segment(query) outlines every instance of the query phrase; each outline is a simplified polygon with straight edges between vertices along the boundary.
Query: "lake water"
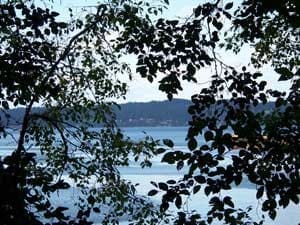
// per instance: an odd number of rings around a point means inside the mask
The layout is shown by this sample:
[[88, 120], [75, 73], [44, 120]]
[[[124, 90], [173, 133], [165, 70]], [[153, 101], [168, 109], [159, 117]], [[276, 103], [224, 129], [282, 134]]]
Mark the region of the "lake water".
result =
[[[153, 165], [151, 168], [142, 169], [135, 164], [125, 168], [120, 168], [120, 171], [123, 177], [126, 178], [134, 183], [139, 183], [137, 190], [139, 194], [146, 195], [149, 190], [153, 188], [149, 181], [161, 182], [170, 179], [177, 179], [181, 177], [185, 170], [178, 172], [174, 166], [161, 163], [159, 157], [152, 159]], [[187, 129], [186, 127], [134, 127], [132, 128], [122, 128], [125, 134], [135, 140], [138, 140], [145, 137], [145, 133], [151, 136], [155, 139], [162, 139], [166, 138], [174, 140], [175, 145], [174, 149], [186, 149], [186, 144], [185, 140]], [[222, 195], [230, 194], [235, 201], [236, 206], [244, 209], [249, 206], [253, 207], [252, 217], [257, 220], [261, 218], [261, 212], [255, 209], [260, 207], [260, 202], [256, 200], [255, 196], [256, 194], [255, 186], [250, 184], [245, 181], [238, 187], [226, 192], [222, 192]], [[277, 219], [274, 221], [267, 219], [265, 224], [270, 225], [297, 225], [300, 221], [300, 207], [291, 203], [290, 206], [285, 209], [279, 209]], [[199, 191], [197, 195], [191, 196], [189, 203], [189, 210], [195, 209], [199, 212], [206, 212], [209, 206], [208, 203], [208, 199], [203, 192]], [[14, 140], [10, 138], [5, 139], [1, 138], [0, 141], [0, 156], [8, 155], [14, 148], [15, 144]], [[72, 197], [69, 193], [64, 196], [60, 195], [58, 201], [68, 202]], [[160, 201], [159, 196], [151, 197], [151, 200], [159, 204]], [[122, 222], [123, 225], [127, 224], [126, 222]], [[175, 210], [175, 208], [171, 208], [171, 210]], [[200, 139], [199, 142], [204, 141]]]

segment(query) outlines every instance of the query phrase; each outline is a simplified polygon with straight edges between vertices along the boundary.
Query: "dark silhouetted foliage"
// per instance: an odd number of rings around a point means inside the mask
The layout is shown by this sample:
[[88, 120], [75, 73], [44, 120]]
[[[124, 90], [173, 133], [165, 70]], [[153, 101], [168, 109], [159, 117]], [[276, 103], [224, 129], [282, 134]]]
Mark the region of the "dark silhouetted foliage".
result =
[[[230, 196], [220, 197], [221, 191], [230, 189], [246, 179], [257, 186], [256, 198], [262, 201], [261, 209], [268, 214], [271, 219], [275, 219], [279, 206], [285, 208], [292, 202], [299, 204], [300, 185], [299, 161], [300, 132], [299, 63], [299, 28], [300, 14], [298, 1], [251, 1], [245, 0], [235, 5], [232, 1], [223, 5], [223, 1], [212, 1], [201, 4], [195, 8], [192, 15], [185, 20], [159, 19], [150, 26], [143, 26], [130, 36], [126, 35], [121, 45], [130, 53], [136, 54], [138, 59], [136, 72], [151, 82], [159, 76], [159, 89], [167, 94], [170, 101], [182, 88], [181, 84], [183, 80], [195, 82], [201, 79], [201, 69], [210, 66], [214, 69], [209, 87], [199, 89], [199, 93], [191, 97], [192, 103], [188, 110], [190, 115], [187, 145], [189, 152], [170, 149], [163, 157], [162, 162], [176, 165], [178, 170], [187, 167], [189, 172], [180, 180], [175, 183], [161, 183], [155, 190], [162, 193], [161, 211], [166, 211], [172, 203], [178, 208], [182, 209], [182, 196], [197, 193], [202, 186], [205, 194], [210, 197], [210, 210], [204, 218], [197, 213], [182, 210], [177, 216], [176, 224], [209, 224], [218, 219], [228, 224], [258, 224], [250, 219], [247, 211], [241, 211]], [[220, 47], [238, 54], [245, 43], [254, 46], [249, 68], [245, 66], [241, 68], [236, 68], [223, 62], [218, 53]], [[279, 74], [278, 82], [289, 81], [290, 90], [282, 91], [267, 87], [264, 74], [259, 71], [264, 64], [271, 64], [274, 70], [274, 78]], [[275, 110], [270, 114], [264, 112], [256, 113], [251, 110], [252, 105], [265, 104], [271, 99], [275, 99]], [[201, 144], [197, 142], [197, 136], [203, 136], [207, 143]], [[229, 163], [224, 163], [225, 155], [231, 158]], [[227, 22], [230, 30], [225, 32]], [[151, 194], [157, 193], [151, 190]]]
[[[91, 224], [90, 214], [105, 215], [101, 223], [118, 223], [118, 218], [126, 214], [136, 224], [156, 224], [170, 217], [175, 224], [210, 224], [215, 221], [230, 224], [260, 224], [264, 221], [254, 222], [249, 215], [251, 208], [241, 209], [232, 197], [219, 194], [224, 190], [229, 190], [247, 180], [257, 187], [256, 198], [262, 201], [261, 208], [271, 219], [275, 219], [279, 207], [285, 208], [292, 202], [299, 205], [300, 183], [300, 139], [299, 20], [299, 0], [278, 1], [244, 0], [236, 3], [217, 0], [200, 3], [186, 19], [172, 19], [159, 18], [159, 13], [168, 1], [157, 1], [158, 5], [145, 1], [123, 0], [112, 0], [97, 5], [80, 20], [72, 15], [71, 23], [59, 22], [58, 14], [49, 7], [35, 6], [33, 1], [7, 1], [0, 5], [1, 42], [0, 53], [0, 86], [3, 115], [8, 118], [7, 110], [12, 106], [26, 106], [15, 151], [0, 161], [0, 184], [9, 188], [1, 192], [1, 222], [8, 225], [49, 223], [53, 224]], [[131, 74], [129, 65], [122, 62], [122, 56], [130, 54], [137, 56], [136, 73], [152, 82], [159, 80], [159, 90], [165, 93], [170, 101], [181, 90], [183, 81], [196, 82], [201, 81], [201, 68], [212, 68], [211, 80], [208, 87], [199, 88], [198, 94], [191, 96], [189, 127], [186, 139], [189, 151], [174, 149], [173, 140], [164, 140], [165, 148], [155, 149], [157, 142], [149, 138], [137, 144], [128, 139], [115, 127], [115, 116], [111, 111], [113, 104], [106, 99], [124, 97], [127, 85], [118, 80], [118, 75]], [[159, 210], [145, 197], [135, 195], [135, 187], [120, 176], [116, 167], [128, 165], [129, 155], [139, 156], [144, 153], [145, 160], [157, 153], [164, 153], [162, 161], [174, 165], [179, 171], [186, 167], [188, 172], [179, 180], [170, 180], [153, 183], [154, 189], [149, 191], [148, 195], [163, 194]], [[68, 215], [66, 206], [55, 206], [51, 201], [52, 193], [70, 188], [71, 183], [81, 192], [75, 204], [75, 216]], [[201, 188], [209, 198], [210, 209], [205, 216], [183, 208], [184, 197], [199, 193]], [[241, 62], [246, 65], [240, 69], [226, 64], [218, 54], [221, 49], [240, 55], [243, 45], [252, 46], [251, 62]], [[268, 86], [262, 68], [266, 63], [273, 67], [278, 82], [289, 82], [289, 91], [277, 90]], [[252, 111], [254, 106], [263, 105], [275, 100], [275, 109], [270, 113]], [[41, 153], [46, 159], [44, 164], [38, 163], [34, 154], [28, 148], [31, 144], [40, 148]], [[46, 108], [42, 114], [32, 112], [33, 104], [40, 104]], [[91, 121], [105, 125], [96, 132], [90, 130]], [[178, 210], [177, 214], [168, 216], [168, 208], [173, 204]], [[2, 123], [1, 133], [4, 137], [9, 131], [8, 124]], [[111, 213], [101, 212], [102, 205], [113, 207]], [[95, 179], [100, 186], [91, 188], [90, 179]], [[65, 182], [63, 175], [67, 173], [72, 182]], [[204, 144], [197, 141], [198, 135], [206, 139]], [[71, 129], [69, 123], [70, 119], [76, 125]], [[224, 164], [226, 156], [231, 159]], [[81, 153], [90, 157], [80, 157]]]

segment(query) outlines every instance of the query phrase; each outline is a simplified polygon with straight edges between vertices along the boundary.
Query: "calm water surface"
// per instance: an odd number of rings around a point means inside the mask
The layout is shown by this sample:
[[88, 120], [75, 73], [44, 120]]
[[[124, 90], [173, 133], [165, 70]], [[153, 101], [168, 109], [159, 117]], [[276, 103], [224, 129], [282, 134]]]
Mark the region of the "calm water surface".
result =
[[[149, 190], [154, 187], [150, 183], [150, 181], [155, 181], [159, 182], [168, 180], [169, 179], [179, 179], [186, 170], [184, 169], [179, 172], [172, 165], [162, 164], [159, 157], [153, 158], [153, 164], [152, 168], [141, 169], [138, 165], [133, 163], [131, 166], [124, 168], [120, 168], [120, 171], [123, 177], [130, 180], [134, 183], [139, 183], [137, 190], [139, 194], [146, 195]], [[151, 136], [155, 139], [172, 139], [175, 144], [175, 148], [180, 149], [186, 149], [186, 144], [185, 140], [187, 131], [187, 127], [136, 127], [128, 128], [121, 128], [127, 136], [135, 140], [139, 140], [143, 138], [147, 135]], [[252, 205], [254, 209], [252, 216], [256, 219], [261, 217], [260, 211], [255, 211], [255, 208], [261, 204], [255, 197], [256, 191], [254, 186], [244, 181], [241, 186], [235, 188], [229, 192], [222, 192], [221, 194], [225, 196], [230, 193], [235, 200], [235, 204], [242, 208]], [[266, 225], [297, 225], [300, 220], [300, 207], [296, 205], [292, 204], [284, 210], [280, 209], [276, 221], [267, 220]], [[208, 208], [208, 200], [204, 193], [200, 191], [196, 196], [192, 196], [188, 206], [190, 210], [194, 209], [200, 212], [205, 212]], [[0, 156], [8, 155], [15, 148], [16, 143], [12, 138], [8, 137], [6, 139], [0, 138]], [[63, 197], [61, 194], [58, 200], [66, 204], [72, 197], [71, 193], [66, 193]], [[151, 198], [153, 202], [160, 202], [159, 196]], [[16, 130], [13, 134], [17, 137], [18, 134]], [[203, 142], [203, 139], [198, 139], [199, 142]], [[127, 225], [127, 222], [122, 223]]]

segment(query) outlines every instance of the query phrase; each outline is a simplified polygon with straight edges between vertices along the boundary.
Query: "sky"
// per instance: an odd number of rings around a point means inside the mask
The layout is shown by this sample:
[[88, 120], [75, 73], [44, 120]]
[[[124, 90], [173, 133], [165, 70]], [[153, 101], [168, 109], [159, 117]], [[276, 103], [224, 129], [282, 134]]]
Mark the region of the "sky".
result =
[[[125, 100], [123, 99], [115, 100], [119, 103], [132, 102], [146, 102], [156, 100], [167, 100], [166, 94], [158, 90], [158, 78], [153, 83], [149, 83], [146, 79], [142, 78], [138, 75], [134, 73], [133, 80], [129, 81], [126, 77], [121, 80], [129, 83], [129, 89]], [[199, 93], [200, 89], [209, 85], [210, 75], [214, 74], [211, 68], [205, 68], [198, 71], [196, 75], [199, 82], [198, 84], [187, 82], [182, 82], [183, 91], [173, 97], [178, 98], [190, 99], [191, 95]], [[200, 2], [206, 2], [209, 0], [168, 0], [171, 2], [168, 8], [164, 13], [162, 17], [175, 18], [183, 17], [192, 14], [192, 8], [196, 6]], [[224, 62], [237, 68], [241, 68], [242, 66], [246, 66], [249, 61], [252, 48], [248, 46], [245, 46], [238, 55], [228, 52], [220, 51], [220, 55]], [[96, 4], [94, 0], [62, 0], [55, 4], [55, 9], [59, 11], [63, 17], [68, 17], [68, 8], [71, 7], [75, 16], [80, 10], [81, 6], [92, 5]], [[287, 82], [277, 82], [279, 77], [268, 64], [260, 70], [264, 74], [264, 78], [268, 83], [268, 88], [275, 88], [279, 90], [287, 90], [289, 85]], [[135, 61], [134, 57], [126, 57], [126, 61], [132, 65], [132, 71], [135, 71], [134, 63]], [[223, 0], [221, 4], [225, 5], [230, 0]]]

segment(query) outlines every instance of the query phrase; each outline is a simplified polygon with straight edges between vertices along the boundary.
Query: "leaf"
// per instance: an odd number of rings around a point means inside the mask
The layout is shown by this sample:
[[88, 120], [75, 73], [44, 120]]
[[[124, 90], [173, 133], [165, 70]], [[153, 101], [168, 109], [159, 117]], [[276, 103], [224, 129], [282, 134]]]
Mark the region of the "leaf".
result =
[[261, 81], [259, 85], [259, 90], [262, 91], [263, 91], [265, 87], [267, 84], [267, 82], [265, 81]]
[[181, 189], [180, 194], [186, 195], [190, 195], [190, 192], [186, 189], [182, 190]]
[[213, 220], [213, 218], [212, 217], [208, 217], [207, 220], [208, 224], [211, 224]]
[[96, 200], [95, 200], [94, 196], [90, 195], [87, 199], [88, 203], [92, 205], [94, 204]]
[[7, 101], [2, 101], [2, 105], [4, 109], [8, 110], [9, 109], [9, 105]]
[[290, 199], [297, 205], [298, 203], [299, 205], [299, 199], [297, 195], [292, 195]]
[[212, 22], [213, 26], [217, 28], [219, 30], [221, 30], [223, 26], [224, 25], [220, 22], [219, 22], [214, 18]]
[[54, 11], [52, 13], [51, 11], [51, 16], [54, 17], [60, 16], [59, 15], [59, 13]]
[[215, 27], [219, 30], [221, 30], [223, 26], [223, 23], [219, 22], [215, 24]]
[[234, 204], [231, 199], [231, 197], [227, 196], [223, 199], [223, 202], [232, 208], [234, 208]]
[[167, 150], [164, 148], [158, 148], [156, 151], [157, 154], [161, 154], [165, 152]]
[[284, 197], [279, 200], [279, 205], [282, 205], [284, 209], [285, 208], [289, 205], [289, 198], [288, 197]]
[[204, 191], [207, 197], [209, 195], [211, 191], [212, 191], [210, 186], [206, 186], [204, 190]]
[[196, 73], [196, 69], [195, 68], [192, 64], [193, 63], [189, 63], [187, 66], [187, 68], [188, 76], [192, 76]]
[[213, 132], [209, 131], [206, 131], [204, 135], [205, 140], [208, 141], [213, 140], [214, 136]]
[[165, 183], [162, 182], [158, 183], [159, 190], [160, 189], [166, 191], [168, 190], [168, 185]]
[[233, 6], [233, 2], [230, 2], [225, 5], [225, 10], [228, 10], [232, 8]]
[[195, 149], [196, 149], [197, 145], [197, 142], [195, 138], [191, 138], [188, 142], [188, 147], [190, 151], [191, 149], [191, 151]]
[[169, 180], [165, 183], [173, 185], [174, 184], [176, 184], [176, 181], [174, 180]]
[[180, 195], [179, 195], [176, 197], [175, 204], [178, 209], [180, 209], [182, 204], [182, 199]]
[[163, 143], [167, 146], [171, 148], [175, 147], [174, 146], [174, 144], [172, 140], [168, 139], [163, 139]]
[[150, 190], [148, 193], [148, 196], [153, 196], [157, 194], [158, 192], [159, 191], [152, 189], [154, 190]]
[[169, 152], [165, 154], [162, 159], [161, 162], [165, 162], [169, 164], [174, 164], [175, 161], [174, 152]]
[[199, 176], [194, 176], [195, 181], [196, 181], [201, 184], [205, 183], [206, 181], [205, 177], [201, 175], [197, 175]]
[[294, 77], [294, 75], [291, 71], [284, 67], [280, 68], [276, 68], [275, 71], [281, 75], [279, 79], [277, 80], [279, 81], [283, 81], [288, 80]]
[[195, 185], [197, 186], [194, 186], [193, 190], [193, 194], [194, 194], [198, 193], [201, 188], [201, 186], [199, 185]]
[[100, 209], [98, 207], [94, 207], [93, 210], [94, 212], [99, 213], [100, 213]]
[[278, 98], [275, 103], [275, 107], [277, 108], [283, 105], [285, 101], [284, 100], [283, 98]]
[[176, 167], [178, 171], [182, 169], [184, 165], [184, 163], [181, 159], [180, 162], [179, 160]]
[[271, 210], [270, 212], [269, 210], [269, 216], [273, 221], [276, 217], [276, 211], [275, 210]]
[[153, 76], [147, 76], [148, 81], [151, 83], [153, 82]]
[[220, 205], [220, 201], [219, 197], [215, 196], [216, 197], [212, 197], [209, 202], [210, 205], [215, 206]]
[[195, 17], [199, 17], [201, 14], [202, 9], [201, 6], [198, 6], [198, 7], [194, 9], [194, 11]]
[[67, 28], [67, 23], [61, 22], [58, 24], [61, 29]]
[[242, 177], [243, 179], [242, 175], [238, 175], [234, 177], [234, 181], [237, 187], [242, 181]]
[[202, 150], [206, 151], [210, 149], [208, 145], [203, 145], [199, 148]]
[[261, 187], [257, 189], [256, 198], [256, 199], [260, 199], [263, 195], [264, 191], [264, 186], [261, 186]]
[[157, 182], [156, 184], [154, 181], [150, 181], [151, 184], [157, 188], [158, 188]]
[[166, 211], [169, 207], [169, 203], [167, 202], [163, 202], [160, 207], [160, 209], [162, 212]]
[[47, 27], [44, 31], [44, 32], [46, 35], [50, 35], [50, 31]]

